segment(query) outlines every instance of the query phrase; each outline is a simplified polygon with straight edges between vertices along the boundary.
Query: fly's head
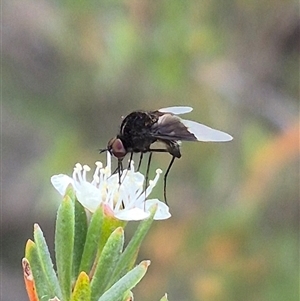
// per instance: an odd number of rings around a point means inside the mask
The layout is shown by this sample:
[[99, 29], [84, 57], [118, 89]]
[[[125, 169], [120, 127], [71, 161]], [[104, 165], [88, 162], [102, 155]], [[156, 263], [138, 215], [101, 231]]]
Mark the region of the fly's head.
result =
[[107, 150], [115, 157], [119, 159], [123, 159], [127, 153], [126, 149], [125, 148], [121, 139], [117, 137], [113, 137], [115, 138], [110, 139], [107, 146]]

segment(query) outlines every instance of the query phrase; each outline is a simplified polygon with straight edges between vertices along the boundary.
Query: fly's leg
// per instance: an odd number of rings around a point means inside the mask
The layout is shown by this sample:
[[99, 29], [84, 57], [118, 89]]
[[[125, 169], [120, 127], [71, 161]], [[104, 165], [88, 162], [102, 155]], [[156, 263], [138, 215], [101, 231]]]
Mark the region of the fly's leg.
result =
[[[168, 205], [167, 200], [166, 193], [167, 181], [167, 177], [172, 166], [176, 157], [176, 156], [173, 155], [168, 167], [165, 173], [164, 178], [164, 200], [167, 205]], [[168, 152], [168, 153], [170, 152], [166, 149], [149, 149], [150, 153], [155, 152]]]
[[131, 162], [133, 158], [133, 152], [131, 152], [130, 157], [128, 162], [128, 166], [127, 170], [130, 170], [131, 168]]
[[176, 157], [174, 156], [173, 156], [170, 162], [166, 172], [164, 176], [164, 200], [167, 205], [169, 204], [167, 202], [166, 191], [167, 177], [170, 170], [173, 164]]
[[143, 152], [141, 152], [139, 161], [137, 169], [137, 171], [139, 171], [143, 157]]
[[119, 178], [118, 181], [120, 187], [121, 184], [121, 176], [123, 172], [123, 170], [122, 159], [118, 159], [118, 165], [117, 169]]

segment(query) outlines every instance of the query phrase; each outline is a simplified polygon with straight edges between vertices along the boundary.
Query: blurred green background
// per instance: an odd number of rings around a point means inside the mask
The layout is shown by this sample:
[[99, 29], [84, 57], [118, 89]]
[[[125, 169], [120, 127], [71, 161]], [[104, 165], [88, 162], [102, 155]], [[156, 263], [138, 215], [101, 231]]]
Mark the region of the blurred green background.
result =
[[[170, 300], [209, 301], [229, 300], [264, 301], [299, 300], [299, 74], [300, 26], [298, 1], [265, 0], [203, 1], [162, 0], [86, 1], [7, 0], [2, 2], [2, 162], [1, 214], [2, 218], [1, 247], [2, 301], [27, 300], [22, 278], [21, 261], [26, 240], [32, 237], [33, 222], [39, 222], [52, 250], [55, 215], [61, 198], [50, 185], [50, 176], [59, 173], [71, 174], [74, 164], [78, 162], [94, 165], [97, 160], [105, 161], [105, 155], [98, 155], [98, 149], [106, 146], [107, 141], [116, 134], [122, 116], [136, 109], [154, 109], [175, 105], [190, 105], [195, 110], [186, 117], [230, 133], [235, 137], [231, 143], [182, 143], [182, 159], [176, 160], [168, 179], [168, 197], [172, 218], [155, 224], [148, 235], [139, 259], [151, 259], [152, 263], [146, 276], [134, 292], [136, 300], [158, 300], [167, 291]], [[150, 177], [154, 176], [156, 167], [166, 169], [170, 157], [166, 154], [155, 154]], [[162, 182], [152, 195], [163, 199]]]

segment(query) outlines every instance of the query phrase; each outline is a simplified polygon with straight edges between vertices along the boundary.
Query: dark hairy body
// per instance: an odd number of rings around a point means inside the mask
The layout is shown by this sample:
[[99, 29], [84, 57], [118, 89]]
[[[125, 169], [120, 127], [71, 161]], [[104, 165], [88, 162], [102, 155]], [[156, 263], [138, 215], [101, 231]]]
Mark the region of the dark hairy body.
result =
[[153, 126], [158, 120], [159, 115], [154, 113], [156, 112], [136, 111], [125, 117], [122, 123], [120, 128], [120, 132], [117, 136], [122, 142], [125, 149], [129, 152], [137, 152], [135, 153], [143, 152], [147, 152], [149, 149], [151, 144], [157, 141], [157, 138], [153, 137], [151, 131]]

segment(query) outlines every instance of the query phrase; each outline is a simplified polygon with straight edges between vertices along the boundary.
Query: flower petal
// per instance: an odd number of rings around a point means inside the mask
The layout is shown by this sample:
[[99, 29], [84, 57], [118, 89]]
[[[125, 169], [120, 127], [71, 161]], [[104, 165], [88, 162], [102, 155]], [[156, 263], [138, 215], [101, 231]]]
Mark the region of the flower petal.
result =
[[122, 175], [123, 178], [122, 181], [124, 184], [125, 185], [133, 185], [134, 183], [134, 186], [143, 186], [145, 176], [139, 172], [135, 172], [131, 170], [124, 170], [123, 175], [124, 173], [124, 176]]
[[154, 220], [162, 220], [171, 217], [171, 215], [169, 211], [169, 207], [163, 202], [162, 202], [157, 199], [151, 199], [145, 201], [145, 207], [146, 211], [149, 211], [150, 207], [151, 207], [155, 204], [157, 204], [158, 207], [154, 217]]
[[51, 182], [55, 189], [63, 196], [64, 196], [67, 188], [70, 183], [73, 187], [74, 186], [74, 182], [72, 178], [64, 174], [58, 174], [60, 175], [55, 175], [51, 177]]
[[136, 221], [143, 220], [149, 217], [150, 215], [150, 213], [143, 210], [139, 208], [131, 208], [133, 209], [126, 210], [122, 210], [116, 213], [115, 212], [115, 217], [121, 220], [128, 221]]
[[76, 194], [78, 201], [87, 209], [91, 212], [94, 212], [98, 207], [102, 201], [101, 192], [98, 188], [91, 184], [87, 182], [83, 182], [79, 184], [75, 182], [75, 186]]

